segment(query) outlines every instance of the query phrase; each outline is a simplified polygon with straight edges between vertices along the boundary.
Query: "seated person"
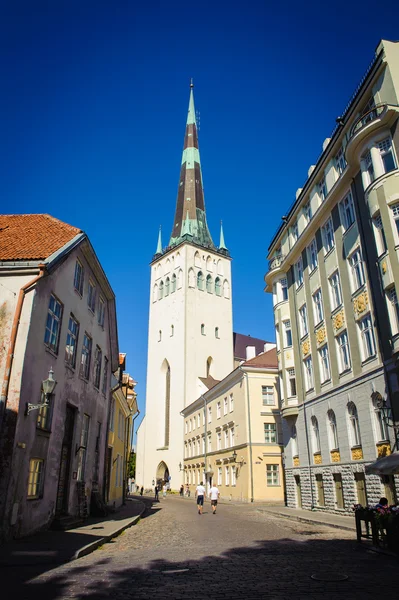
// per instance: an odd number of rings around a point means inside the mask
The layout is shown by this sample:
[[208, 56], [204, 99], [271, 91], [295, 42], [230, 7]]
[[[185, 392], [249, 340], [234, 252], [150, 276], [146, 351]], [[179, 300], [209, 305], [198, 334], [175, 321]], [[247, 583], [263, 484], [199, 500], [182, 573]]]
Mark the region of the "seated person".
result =
[[383, 498], [380, 498], [379, 503], [374, 507], [377, 509], [381, 508], [385, 509], [388, 508], [388, 501], [385, 497], [381, 497]]

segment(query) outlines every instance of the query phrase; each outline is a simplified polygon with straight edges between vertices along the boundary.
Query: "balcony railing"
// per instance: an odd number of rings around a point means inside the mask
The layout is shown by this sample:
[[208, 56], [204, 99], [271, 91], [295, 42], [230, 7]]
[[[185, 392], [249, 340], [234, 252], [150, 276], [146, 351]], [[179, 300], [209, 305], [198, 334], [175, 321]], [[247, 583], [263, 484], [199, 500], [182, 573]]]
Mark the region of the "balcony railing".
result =
[[368, 124], [373, 121], [379, 118], [385, 110], [387, 108], [387, 104], [379, 104], [374, 107], [370, 110], [361, 116], [354, 124], [351, 129], [350, 134], [350, 138], [352, 137], [359, 131]]
[[279, 268], [285, 259], [286, 258], [285, 255], [281, 254], [279, 254], [269, 261], [269, 271]]

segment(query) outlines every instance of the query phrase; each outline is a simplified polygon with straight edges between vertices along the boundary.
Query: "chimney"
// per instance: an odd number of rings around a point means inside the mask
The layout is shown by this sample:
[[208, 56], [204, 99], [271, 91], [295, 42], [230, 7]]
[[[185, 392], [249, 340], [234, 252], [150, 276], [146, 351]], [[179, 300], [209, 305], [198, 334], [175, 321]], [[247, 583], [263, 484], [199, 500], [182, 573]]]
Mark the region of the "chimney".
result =
[[272, 349], [276, 347], [276, 344], [271, 342], [266, 342], [264, 345], [264, 352], [267, 352]]
[[255, 346], [246, 346], [246, 360], [248, 360], [254, 358], [256, 355], [256, 350]]

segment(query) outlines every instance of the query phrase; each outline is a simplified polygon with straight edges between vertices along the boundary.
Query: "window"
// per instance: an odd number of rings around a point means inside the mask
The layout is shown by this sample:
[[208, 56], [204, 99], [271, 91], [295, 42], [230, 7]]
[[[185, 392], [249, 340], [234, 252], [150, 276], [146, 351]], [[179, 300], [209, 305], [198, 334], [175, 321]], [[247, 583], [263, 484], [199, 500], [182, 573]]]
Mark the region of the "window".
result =
[[80, 444], [78, 452], [79, 453], [78, 460], [78, 468], [77, 477], [78, 481], [84, 481], [85, 476], [86, 458], [87, 450], [90, 419], [89, 415], [85, 414], [84, 413], [83, 418], [82, 427], [80, 440]]
[[230, 406], [230, 412], [233, 412], [234, 408], [234, 398], [233, 394], [230, 394], [229, 398]]
[[217, 296], [221, 296], [222, 292], [221, 283], [221, 281], [219, 277], [218, 276], [215, 280], [215, 293]]
[[295, 276], [296, 288], [300, 287], [303, 283], [303, 267], [302, 256], [297, 262], [295, 265]]
[[313, 415], [311, 419], [312, 433], [312, 441], [313, 453], [319, 453], [320, 451], [320, 438], [318, 422], [317, 418]]
[[312, 357], [310, 356], [303, 361], [304, 362], [305, 378], [306, 391], [308, 391], [313, 388], [314, 384], [313, 379], [313, 372]]
[[305, 303], [299, 310], [300, 322], [300, 327], [301, 337], [302, 337], [308, 334], [308, 327], [307, 312], [307, 308]]
[[378, 143], [378, 147], [383, 165], [384, 173], [390, 172], [396, 168], [396, 166], [392, 148], [392, 143], [390, 138], [387, 138]]
[[170, 292], [170, 279], [168, 276], [165, 281], [165, 289], [164, 293], [165, 297], [168, 297]]
[[276, 442], [276, 424], [274, 423], [264, 423], [264, 427], [265, 443], [271, 443], [275, 444]]
[[223, 412], [224, 416], [227, 415], [228, 411], [228, 399], [226, 396], [224, 399], [224, 408]]
[[75, 266], [74, 283], [74, 287], [77, 292], [82, 296], [83, 295], [84, 273], [84, 269], [80, 261], [78, 260], [77, 259]]
[[89, 378], [91, 357], [92, 345], [92, 339], [85, 332], [83, 340], [81, 357], [80, 370], [80, 376], [88, 380]]
[[278, 353], [280, 350], [280, 340], [279, 327], [277, 324], [275, 327], [276, 345], [276, 349]]
[[61, 328], [62, 310], [62, 306], [60, 302], [54, 297], [56, 296], [51, 295], [49, 305], [45, 333], [44, 341], [47, 346], [57, 354], [58, 349], [59, 337]]
[[218, 339], [219, 339], [219, 328], [217, 327], [215, 327], [215, 338]]
[[318, 184], [317, 188], [319, 197], [321, 204], [325, 200], [328, 194], [326, 182], [325, 177], [323, 177]]
[[357, 249], [351, 256], [349, 259], [350, 267], [351, 265], [353, 291], [355, 291], [359, 288], [365, 283], [365, 279], [362, 258], [361, 254], [360, 249]]
[[281, 290], [281, 297], [282, 301], [284, 301], [288, 300], [288, 289], [287, 280], [288, 279], [284, 278], [280, 280]]
[[221, 431], [217, 432], [217, 450], [221, 450], [222, 444], [221, 436], [221, 432], [219, 432]]
[[376, 348], [374, 335], [372, 325], [371, 316], [367, 315], [359, 322], [359, 326], [361, 331], [363, 354], [364, 359], [370, 358], [376, 355]]
[[233, 466], [231, 468], [231, 484], [232, 486], [236, 486], [236, 468], [237, 467]]
[[267, 482], [267, 486], [278, 486], [280, 485], [279, 480], [279, 465], [273, 464], [266, 465]]
[[285, 334], [285, 346], [283, 347], [288, 347], [292, 346], [292, 335], [291, 324], [290, 320], [283, 321], [283, 322]]
[[399, 233], [399, 203], [397, 203], [391, 206], [393, 218], [396, 226], [396, 231], [398, 235]]
[[230, 430], [230, 446], [234, 446], [235, 444], [235, 430], [233, 426]]
[[65, 360], [68, 365], [74, 368], [76, 363], [77, 341], [78, 341], [79, 325], [72, 315], [70, 315], [67, 334], [65, 353]]
[[369, 150], [361, 157], [362, 159], [364, 168], [365, 178], [366, 187], [372, 183], [374, 181], [375, 177], [374, 169], [370, 150]]
[[373, 401], [373, 407], [374, 417], [376, 436], [376, 441], [378, 442], [385, 441], [389, 441], [389, 436], [387, 426], [383, 417], [382, 410], [378, 406], [377, 401]]
[[329, 434], [330, 449], [335, 450], [339, 449], [337, 426], [336, 419], [334, 411], [331, 408], [327, 413], [328, 430]]
[[347, 333], [346, 331], [337, 337], [337, 342], [339, 350], [339, 360], [340, 372], [343, 372], [351, 368], [350, 353]]
[[36, 499], [41, 497], [43, 488], [44, 478], [44, 463], [43, 459], [31, 458], [29, 464], [28, 490], [27, 495], [28, 499]]
[[316, 239], [313, 239], [307, 249], [308, 258], [309, 270], [311, 272], [318, 267], [318, 257]]
[[105, 319], [105, 301], [100, 295], [99, 302], [98, 320], [98, 324], [102, 327], [104, 327]]
[[345, 230], [349, 229], [355, 221], [355, 212], [352, 195], [350, 192], [347, 195], [340, 203], [341, 220]]
[[230, 485], [230, 468], [231, 467], [227, 466], [225, 468], [225, 485], [228, 486]]
[[171, 280], [171, 293], [174, 293], [176, 290], [176, 283], [177, 277], [176, 279], [176, 274], [173, 274]]
[[229, 447], [229, 431], [226, 429], [224, 432], [224, 447], [227, 448]]
[[275, 406], [274, 387], [272, 386], [266, 385], [262, 385], [261, 389], [262, 391], [262, 402], [263, 406]]
[[[201, 454], [200, 453], [201, 446], [200, 439], [198, 436], [197, 441], [197, 455]], [[198, 482], [199, 484], [199, 479]]]
[[341, 147], [337, 153], [334, 160], [335, 164], [335, 168], [338, 175], [339, 178], [343, 173], [347, 165], [345, 157], [345, 155], [343, 147]]
[[327, 345], [326, 345], [319, 349], [318, 353], [319, 353], [320, 366], [321, 384], [331, 379], [330, 369], [330, 365], [328, 349]]
[[89, 279], [88, 290], [88, 296], [87, 301], [89, 309], [94, 313], [95, 312], [96, 296], [96, 287], [93, 281]]
[[123, 413], [120, 409], [119, 411], [118, 416], [118, 438], [123, 441], [124, 439], [124, 418]]
[[208, 424], [212, 422], [212, 410], [210, 405], [208, 408]]
[[373, 219], [373, 224], [374, 234], [376, 242], [378, 256], [386, 252], [387, 248], [386, 238], [380, 213], [378, 213]]
[[162, 340], [162, 330], [159, 330], [158, 335], [158, 342], [161, 342]]
[[96, 346], [94, 358], [94, 385], [98, 390], [100, 386], [101, 373], [102, 357], [102, 352], [98, 345]]
[[339, 272], [337, 270], [329, 279], [331, 296], [332, 311], [342, 304], [342, 296], [340, 282]]
[[163, 299], [164, 295], [164, 284], [162, 280], [159, 284], [158, 294], [158, 298], [159, 300]]
[[204, 289], [204, 277], [202, 272], [200, 270], [197, 275], [197, 287], [198, 289], [203, 291]]
[[[50, 430], [51, 425], [51, 421], [53, 406], [54, 398], [52, 394], [47, 396], [48, 403], [40, 408], [38, 412], [37, 421], [37, 428], [45, 430]], [[40, 403], [44, 405], [46, 397], [43, 391], [41, 391]]]
[[322, 228], [322, 234], [324, 249], [325, 253], [328, 253], [334, 246], [334, 238], [333, 223], [331, 217], [326, 221], [326, 222]]
[[303, 210], [304, 215], [306, 223], [308, 224], [312, 218], [312, 213], [310, 201], [304, 205]]
[[205, 437], [203, 433], [201, 439], [202, 445], [201, 443], [202, 447], [202, 454], [205, 454]]
[[212, 293], [213, 291], [213, 283], [212, 276], [210, 275], [208, 275], [206, 279], [206, 289], [208, 293]]
[[201, 415], [202, 414], [198, 413], [197, 418], [197, 427], [200, 428], [201, 424]]
[[359, 423], [358, 414], [356, 406], [353, 402], [349, 402], [347, 408], [348, 409], [349, 427], [351, 446], [360, 446], [361, 444], [360, 430]]
[[387, 290], [388, 308], [389, 313], [391, 322], [391, 328], [392, 334], [398, 333], [399, 327], [399, 306], [398, 299], [395, 287], [393, 287]]
[[188, 421], [185, 421], [185, 434], [189, 433], [188, 432]]
[[204, 335], [205, 335], [205, 325], [203, 324], [201, 324], [201, 334]]
[[192, 419], [190, 419], [190, 431], [192, 430], [194, 431], [196, 427], [196, 421], [195, 417]]
[[322, 299], [322, 293], [320, 287], [313, 295], [314, 317], [315, 321], [315, 325], [316, 325], [321, 322], [324, 318], [323, 304]]
[[210, 433], [208, 436], [208, 452], [211, 452], [212, 450], [212, 439]]
[[217, 481], [218, 485], [221, 485], [222, 483], [222, 468], [220, 467], [218, 467], [218, 476]]
[[290, 397], [296, 396], [297, 395], [296, 386], [295, 369], [293, 368], [289, 368], [291, 369], [287, 369], [288, 379], [288, 393]]
[[170, 337], [173, 337], [174, 335], [174, 325], [171, 325]]
[[292, 227], [291, 230], [293, 242], [294, 243], [297, 241], [298, 237], [298, 222], [296, 221]]
[[221, 403], [219, 400], [217, 403], [217, 418], [219, 419], [221, 416]]

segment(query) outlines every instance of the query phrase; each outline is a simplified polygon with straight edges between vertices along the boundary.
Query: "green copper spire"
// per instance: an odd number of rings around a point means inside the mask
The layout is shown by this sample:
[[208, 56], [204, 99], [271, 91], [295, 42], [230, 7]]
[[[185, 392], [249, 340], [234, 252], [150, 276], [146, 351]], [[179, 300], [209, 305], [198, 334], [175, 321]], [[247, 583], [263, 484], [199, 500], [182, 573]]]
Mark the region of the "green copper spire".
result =
[[161, 230], [161, 225], [159, 228], [158, 242], [157, 244], [156, 255], [158, 254], [162, 254], [162, 247]]
[[219, 249], [226, 250], [227, 250], [227, 248], [225, 244], [223, 228], [222, 220], [221, 222], [220, 233], [220, 238]]
[[189, 213], [187, 210], [186, 218], [183, 225], [182, 236], [187, 235], [191, 235], [190, 224]]

